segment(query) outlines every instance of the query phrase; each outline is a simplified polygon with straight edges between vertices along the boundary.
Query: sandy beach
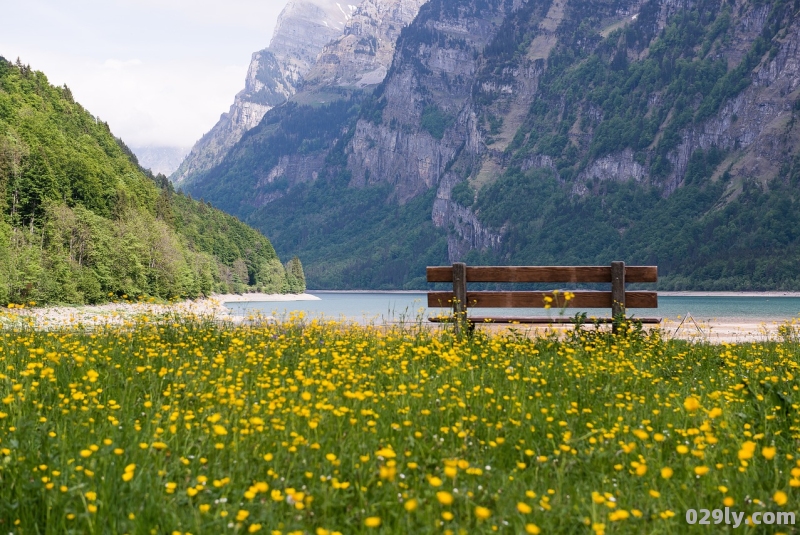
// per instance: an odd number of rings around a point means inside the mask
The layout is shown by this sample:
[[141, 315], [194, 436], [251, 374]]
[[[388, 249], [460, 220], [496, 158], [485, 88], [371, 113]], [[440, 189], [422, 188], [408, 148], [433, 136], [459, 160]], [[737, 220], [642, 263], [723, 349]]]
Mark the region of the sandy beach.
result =
[[162, 317], [166, 315], [195, 316], [221, 321], [239, 322], [244, 318], [233, 315], [223, 303], [244, 302], [264, 302], [311, 301], [320, 299], [310, 294], [275, 294], [249, 293], [247, 294], [215, 294], [206, 298], [187, 300], [172, 303], [124, 302], [108, 303], [99, 305], [38, 307], [18, 309], [10, 309], [0, 312], [0, 324], [12, 324], [21, 321], [35, 328], [46, 329], [75, 326], [93, 327], [103, 325], [121, 324], [135, 317]]

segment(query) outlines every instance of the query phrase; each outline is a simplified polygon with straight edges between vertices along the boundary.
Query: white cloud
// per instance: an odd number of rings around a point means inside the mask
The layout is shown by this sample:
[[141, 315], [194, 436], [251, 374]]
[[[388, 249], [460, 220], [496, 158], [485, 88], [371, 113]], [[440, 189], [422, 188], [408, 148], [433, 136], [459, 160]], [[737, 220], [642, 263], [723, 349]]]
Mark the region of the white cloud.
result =
[[54, 85], [68, 84], [78, 101], [92, 113], [109, 123], [114, 133], [130, 145], [190, 146], [214, 125], [220, 114], [227, 111], [237, 91], [242, 89], [250, 54], [267, 46], [277, 16], [287, 0], [230, 0], [223, 2], [208, 0], [0, 0], [0, 7], [5, 19], [21, 22], [5, 25], [0, 37], [0, 54], [14, 61], [18, 57], [35, 69], [43, 71]]

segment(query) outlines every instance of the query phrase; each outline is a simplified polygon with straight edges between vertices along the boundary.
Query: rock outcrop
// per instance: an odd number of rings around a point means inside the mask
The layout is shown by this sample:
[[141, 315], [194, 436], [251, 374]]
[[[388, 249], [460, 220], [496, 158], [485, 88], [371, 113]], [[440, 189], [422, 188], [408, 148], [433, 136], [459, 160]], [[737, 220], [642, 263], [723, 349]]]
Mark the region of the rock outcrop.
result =
[[310, 91], [319, 90], [328, 87], [362, 88], [376, 85], [383, 81], [393, 58], [396, 42], [402, 29], [411, 23], [426, 0], [364, 0], [346, 23], [343, 34], [325, 45], [309, 72], [305, 77], [304, 89]]

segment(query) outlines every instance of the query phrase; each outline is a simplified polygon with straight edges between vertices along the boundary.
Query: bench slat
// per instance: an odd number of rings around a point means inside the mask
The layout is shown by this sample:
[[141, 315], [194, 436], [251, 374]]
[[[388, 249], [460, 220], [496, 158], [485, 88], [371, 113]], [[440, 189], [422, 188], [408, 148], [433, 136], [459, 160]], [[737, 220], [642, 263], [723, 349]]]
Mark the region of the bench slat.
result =
[[[505, 282], [528, 283], [611, 283], [611, 266], [466, 266], [467, 282]], [[657, 266], [625, 266], [625, 283], [657, 282]], [[427, 267], [427, 282], [452, 282], [452, 266]]]
[[[511, 323], [530, 324], [572, 324], [575, 322], [574, 318], [568, 317], [469, 317], [468, 321], [477, 324], [507, 324]], [[645, 324], [656, 324], [661, 323], [662, 319], [658, 318], [645, 317], [643, 318], [633, 317], [628, 320]], [[591, 325], [596, 323], [603, 324], [610, 324], [614, 322], [613, 318], [603, 317], [601, 318], [587, 318], [584, 324]], [[440, 323], [448, 323], [452, 321], [451, 317], [447, 316], [441, 317], [433, 317], [429, 318], [429, 322]]]
[[[467, 292], [467, 309], [474, 308], [544, 308], [546, 304], [544, 299], [547, 295], [552, 298], [551, 308], [556, 309], [562, 308], [564, 304], [563, 291], [558, 294], [548, 291], [482, 291], [478, 292]], [[611, 292], [597, 291], [574, 291], [575, 297], [567, 304], [567, 308], [611, 308], [612, 302]], [[648, 291], [632, 291], [625, 292], [626, 308], [658, 308], [657, 292]], [[452, 291], [428, 292], [428, 308], [451, 308], [454, 295]]]

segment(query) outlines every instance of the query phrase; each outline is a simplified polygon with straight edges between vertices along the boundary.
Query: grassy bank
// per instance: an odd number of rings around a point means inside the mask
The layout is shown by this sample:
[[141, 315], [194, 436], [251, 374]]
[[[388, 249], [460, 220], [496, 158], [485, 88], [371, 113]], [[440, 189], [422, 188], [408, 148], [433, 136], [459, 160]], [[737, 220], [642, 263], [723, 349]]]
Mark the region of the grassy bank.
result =
[[686, 509], [730, 508], [736, 511], [796, 511], [800, 492], [800, 346], [794, 342], [736, 345], [699, 345], [641, 335], [578, 334], [562, 341], [479, 334], [468, 340], [425, 329], [386, 329], [298, 320], [283, 324], [223, 326], [195, 319], [101, 327], [91, 333], [19, 330], [0, 334], [0, 531], [16, 533], [355, 533], [489, 533], [707, 533], [716, 526], [686, 525]]

